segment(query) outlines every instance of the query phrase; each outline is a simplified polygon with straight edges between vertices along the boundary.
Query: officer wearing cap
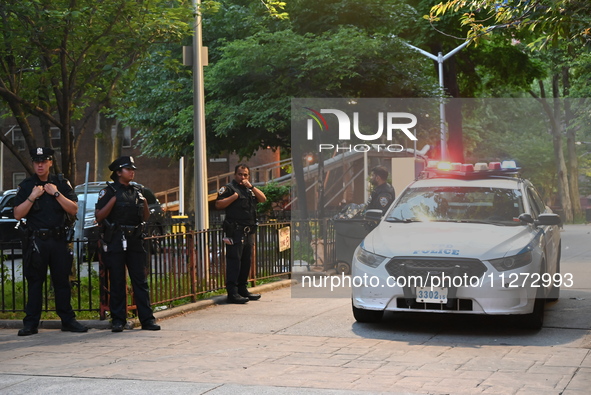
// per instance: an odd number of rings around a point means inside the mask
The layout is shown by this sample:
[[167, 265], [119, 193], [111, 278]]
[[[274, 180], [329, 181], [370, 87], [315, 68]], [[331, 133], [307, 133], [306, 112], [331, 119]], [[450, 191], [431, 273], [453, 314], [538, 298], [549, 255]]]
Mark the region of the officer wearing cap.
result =
[[259, 300], [262, 295], [250, 293], [247, 288], [247, 284], [250, 272], [252, 252], [254, 244], [256, 228], [256, 203], [266, 201], [266, 196], [261, 190], [253, 186], [249, 180], [250, 170], [246, 164], [238, 164], [235, 168], [234, 181], [219, 189], [215, 207], [220, 210], [224, 208], [226, 215], [223, 227], [227, 237], [224, 240], [226, 244], [226, 279], [227, 299], [228, 303], [243, 304], [251, 300]]
[[373, 168], [371, 172], [371, 182], [374, 187], [367, 203], [366, 209], [379, 209], [384, 214], [393, 202], [395, 198], [395, 192], [392, 186], [387, 182], [388, 174], [388, 170], [383, 166], [380, 165]]
[[109, 275], [110, 289], [110, 298], [109, 302], [112, 319], [112, 332], [122, 332], [127, 321], [126, 266], [131, 280], [135, 302], [138, 312], [139, 319], [143, 330], [160, 330], [160, 326], [156, 324], [150, 301], [146, 270], [147, 256], [144, 246], [144, 222], [149, 218], [149, 210], [147, 202], [143, 194], [143, 187], [132, 182], [135, 176], [136, 165], [132, 156], [122, 156], [112, 162], [109, 166], [113, 183], [107, 183], [107, 187], [100, 191], [95, 213], [97, 222], [101, 225], [100, 255]]
[[68, 214], [74, 216], [77, 212], [77, 197], [69, 181], [61, 175], [50, 174], [54, 150], [50, 148], [39, 147], [30, 151], [35, 174], [20, 183], [14, 203], [14, 215], [17, 220], [26, 219], [26, 231], [23, 240], [23, 259], [24, 273], [28, 283], [28, 297], [25, 309], [26, 315], [23, 321], [23, 327], [18, 333], [19, 337], [37, 334], [41, 315], [43, 285], [47, 276], [47, 268], [49, 267], [55, 295], [56, 310], [61, 320], [62, 331], [85, 332], [89, 329], [77, 322], [71, 303], [71, 286], [69, 277], [74, 255], [69, 247], [68, 232]]

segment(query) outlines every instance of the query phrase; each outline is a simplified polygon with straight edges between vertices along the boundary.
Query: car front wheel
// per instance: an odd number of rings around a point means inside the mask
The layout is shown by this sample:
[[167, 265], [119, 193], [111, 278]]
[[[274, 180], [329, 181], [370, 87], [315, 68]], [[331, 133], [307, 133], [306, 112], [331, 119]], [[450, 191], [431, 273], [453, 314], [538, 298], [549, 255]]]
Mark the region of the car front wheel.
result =
[[[553, 286], [546, 300], [549, 302], [554, 302], [558, 300], [560, 295], [560, 286], [555, 284], [553, 284]], [[561, 249], [561, 243], [560, 243], [558, 248], [558, 252], [556, 262], [556, 273], [560, 274]]]
[[375, 323], [381, 321], [383, 314], [383, 310], [369, 310], [358, 308], [352, 305], [353, 314], [356, 321], [362, 323]]

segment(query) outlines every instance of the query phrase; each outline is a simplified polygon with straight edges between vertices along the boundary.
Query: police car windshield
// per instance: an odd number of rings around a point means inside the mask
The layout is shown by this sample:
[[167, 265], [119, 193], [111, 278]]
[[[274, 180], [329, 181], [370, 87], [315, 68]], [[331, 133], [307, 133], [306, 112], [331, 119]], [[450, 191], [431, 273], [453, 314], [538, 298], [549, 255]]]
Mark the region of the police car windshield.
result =
[[487, 223], [498, 225], [519, 225], [518, 216], [524, 212], [521, 191], [514, 189], [509, 189], [482, 187], [421, 187], [409, 189], [402, 195], [388, 215], [385, 221], [392, 222], [422, 222], [433, 221]]

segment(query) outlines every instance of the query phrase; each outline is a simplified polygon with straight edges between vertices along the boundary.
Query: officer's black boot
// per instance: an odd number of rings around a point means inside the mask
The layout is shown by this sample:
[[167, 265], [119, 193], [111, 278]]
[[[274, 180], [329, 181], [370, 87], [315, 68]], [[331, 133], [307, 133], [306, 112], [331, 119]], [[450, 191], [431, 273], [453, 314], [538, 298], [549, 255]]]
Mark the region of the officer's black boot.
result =
[[244, 304], [248, 302], [250, 300], [246, 297], [244, 297], [239, 294], [238, 291], [237, 287], [233, 286], [229, 286], [228, 285], [227, 290], [228, 295], [227, 300], [228, 303], [237, 304]]
[[243, 297], [248, 299], [249, 300], [258, 300], [261, 298], [261, 294], [254, 294], [249, 292], [246, 286], [247, 285], [243, 285], [238, 287], [238, 294]]

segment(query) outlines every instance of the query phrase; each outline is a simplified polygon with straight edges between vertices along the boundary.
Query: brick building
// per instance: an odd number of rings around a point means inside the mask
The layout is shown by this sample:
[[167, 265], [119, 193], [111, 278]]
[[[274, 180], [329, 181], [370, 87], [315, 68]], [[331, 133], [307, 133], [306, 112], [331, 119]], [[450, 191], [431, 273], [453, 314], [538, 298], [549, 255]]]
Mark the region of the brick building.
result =
[[[129, 155], [133, 156], [139, 169], [136, 175], [136, 181], [147, 186], [156, 192], [168, 190], [179, 186], [179, 161], [168, 158], [150, 158], [143, 156], [140, 150], [135, 147], [134, 132], [128, 127], [123, 129], [123, 136], [121, 140], [121, 155]], [[97, 155], [100, 151], [97, 140], [92, 132], [92, 126], [80, 140], [77, 153], [76, 179], [71, 181], [75, 185], [85, 182], [86, 163], [89, 162], [89, 182], [100, 181], [104, 178], [96, 168], [98, 163], [110, 163], [109, 157], [98, 161]], [[29, 176], [26, 171], [17, 159], [4, 145], [0, 143], [1, 148], [0, 163], [0, 190], [6, 190], [14, 188], [25, 178]], [[234, 167], [240, 161], [236, 154], [229, 154], [208, 159], [208, 166], [207, 173], [209, 177], [233, 171]], [[11, 139], [12, 143], [28, 155], [27, 148], [20, 129], [14, 120], [6, 119], [0, 125], [0, 133]], [[279, 151], [261, 150], [246, 162], [251, 166], [256, 166], [277, 161], [279, 160]], [[61, 163], [59, 148], [59, 129], [55, 128], [52, 132], [52, 145], [56, 152], [55, 162]], [[37, 141], [42, 141], [39, 134]]]

